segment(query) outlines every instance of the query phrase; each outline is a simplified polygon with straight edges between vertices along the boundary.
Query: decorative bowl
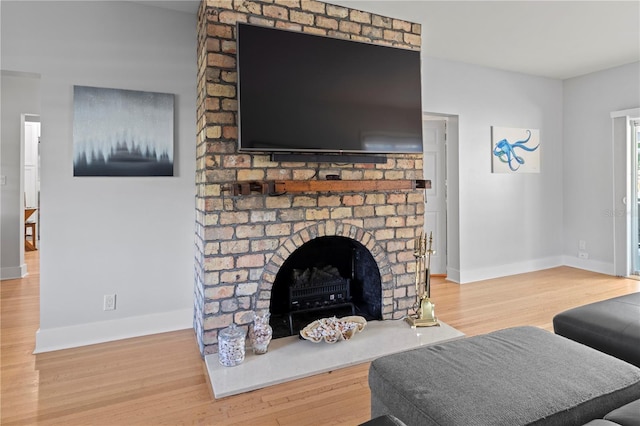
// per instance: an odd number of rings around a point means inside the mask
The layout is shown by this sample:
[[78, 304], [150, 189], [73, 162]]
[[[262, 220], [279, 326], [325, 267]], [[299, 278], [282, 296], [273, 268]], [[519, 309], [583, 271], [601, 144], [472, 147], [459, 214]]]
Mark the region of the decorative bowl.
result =
[[328, 343], [335, 343], [341, 340], [349, 340], [357, 333], [363, 330], [366, 325], [366, 319], [360, 316], [349, 316], [338, 319], [334, 317], [319, 319], [312, 322], [300, 331], [300, 335], [305, 339], [317, 343], [323, 340]]

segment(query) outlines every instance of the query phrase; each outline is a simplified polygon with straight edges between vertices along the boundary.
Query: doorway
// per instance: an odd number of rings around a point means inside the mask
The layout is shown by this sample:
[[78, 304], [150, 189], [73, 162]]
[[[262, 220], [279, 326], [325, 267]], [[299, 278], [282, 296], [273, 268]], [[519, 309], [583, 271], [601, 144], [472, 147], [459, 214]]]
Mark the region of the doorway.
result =
[[40, 138], [41, 134], [40, 129], [40, 117], [37, 115], [23, 114], [22, 119], [23, 123], [22, 142], [24, 153], [23, 173], [24, 185], [25, 231], [25, 250], [30, 251], [36, 250], [39, 245], [40, 213]]
[[430, 258], [429, 268], [432, 275], [447, 276], [447, 187], [446, 176], [447, 152], [446, 147], [448, 118], [444, 116], [425, 114], [423, 116], [423, 167], [424, 179], [431, 180], [432, 185], [430, 189], [425, 190], [425, 220], [424, 231], [428, 239], [427, 244], [429, 245], [429, 237], [432, 236], [431, 247], [434, 251]]
[[640, 108], [611, 112], [612, 127], [613, 171], [613, 204], [611, 209], [606, 212], [613, 217], [613, 265], [614, 275], [624, 277], [633, 277], [640, 271], [640, 263], [638, 250], [640, 249], [640, 227], [638, 221], [638, 197], [640, 191], [639, 184], [640, 173], [638, 139], [638, 122], [640, 122]]
[[631, 179], [629, 184], [631, 199], [629, 204], [631, 209], [631, 215], [630, 228], [631, 234], [629, 240], [630, 244], [629, 248], [631, 263], [631, 275], [640, 278], [640, 218], [639, 214], [640, 194], [640, 174], [639, 170], [640, 158], [640, 119], [629, 120], [630, 150], [630, 159]]

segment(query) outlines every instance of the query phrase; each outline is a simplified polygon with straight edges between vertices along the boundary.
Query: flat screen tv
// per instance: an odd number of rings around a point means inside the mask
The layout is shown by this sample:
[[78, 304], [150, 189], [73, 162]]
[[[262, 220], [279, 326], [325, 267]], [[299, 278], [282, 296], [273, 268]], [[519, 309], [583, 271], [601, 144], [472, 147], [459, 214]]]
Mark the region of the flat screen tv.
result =
[[411, 153], [422, 152], [422, 124], [420, 52], [416, 51], [271, 28], [242, 23], [237, 23], [237, 54], [239, 117], [239, 151], [306, 153]]

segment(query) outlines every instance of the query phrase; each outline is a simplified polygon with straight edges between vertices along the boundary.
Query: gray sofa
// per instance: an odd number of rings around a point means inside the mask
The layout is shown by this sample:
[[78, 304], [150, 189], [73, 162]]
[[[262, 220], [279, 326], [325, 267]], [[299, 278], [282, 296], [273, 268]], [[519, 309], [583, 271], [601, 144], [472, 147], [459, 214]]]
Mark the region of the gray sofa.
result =
[[[591, 348], [568, 339], [534, 327], [517, 327], [482, 335], [442, 343], [383, 357], [372, 362], [369, 373], [372, 421], [398, 422], [380, 424], [418, 426], [526, 425], [591, 426], [621, 424], [627, 426], [640, 424], [640, 412], [635, 416], [640, 404], [640, 368]], [[620, 423], [626, 416], [636, 423]]]
[[553, 319], [554, 333], [591, 347], [640, 367], [640, 293], [633, 293], [628, 295], [613, 298], [577, 307], [558, 314]]
[[[605, 415], [603, 419], [596, 419], [589, 422], [584, 426], [638, 426], [640, 423], [640, 400], [636, 400]], [[398, 419], [394, 416], [387, 414], [375, 418], [360, 425], [363, 426], [406, 426], [405, 423]]]

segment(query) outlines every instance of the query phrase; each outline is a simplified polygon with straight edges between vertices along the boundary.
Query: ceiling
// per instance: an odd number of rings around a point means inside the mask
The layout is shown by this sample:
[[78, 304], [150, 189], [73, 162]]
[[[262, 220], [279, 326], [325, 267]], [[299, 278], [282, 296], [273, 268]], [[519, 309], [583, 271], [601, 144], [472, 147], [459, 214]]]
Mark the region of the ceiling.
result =
[[174, 10], [189, 13], [194, 15], [197, 14], [198, 9], [200, 2], [199, 0], [156, 0], [154, 1], [150, 0], [148, 1], [142, 0], [138, 1], [132, 1], [133, 3], [137, 3], [142, 4]]
[[[422, 24], [423, 55], [442, 59], [462, 62], [533, 75], [559, 79], [569, 78], [633, 62], [640, 61], [640, 0], [611, 1], [448, 1], [365, 0], [329, 0], [330, 3]], [[199, 1], [186, 0], [138, 2], [196, 14]]]

